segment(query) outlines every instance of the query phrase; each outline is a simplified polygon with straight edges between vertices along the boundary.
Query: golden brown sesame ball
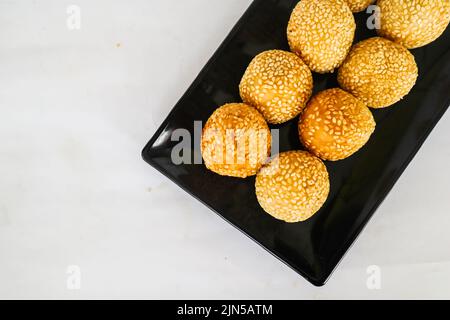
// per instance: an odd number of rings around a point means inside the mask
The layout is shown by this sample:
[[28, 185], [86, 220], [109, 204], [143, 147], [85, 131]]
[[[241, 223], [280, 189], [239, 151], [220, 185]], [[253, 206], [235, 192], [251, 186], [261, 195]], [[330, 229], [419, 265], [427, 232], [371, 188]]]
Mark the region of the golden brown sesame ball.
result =
[[330, 188], [329, 176], [326, 167], [320, 159], [304, 151], [289, 151], [281, 154], [261, 169], [256, 178], [256, 192], [257, 198], [262, 208], [268, 213], [277, 219], [292, 223], [307, 220], [317, 212], [324, 204], [328, 196]]
[[447, 27], [450, 21], [450, 0], [379, 0], [377, 4], [380, 8], [381, 14], [381, 29], [378, 31], [379, 35], [385, 37], [403, 45], [410, 49], [424, 46], [434, 41], [441, 36]]
[[311, 72], [304, 62], [297, 56], [292, 53], [280, 50], [270, 50], [262, 53], [255, 57], [248, 67], [240, 83], [240, 94], [244, 102], [256, 107], [262, 114], [269, 123], [278, 124], [286, 122], [294, 118], [302, 111], [306, 104], [312, 93], [313, 81]]
[[418, 76], [418, 68], [413, 55], [407, 49], [400, 45], [384, 38], [374, 37], [361, 42], [354, 46], [343, 64], [340, 68], [338, 74], [338, 82], [342, 88], [361, 100], [370, 107], [375, 108], [380, 108], [387, 107], [397, 102], [407, 95], [415, 84]]
[[260, 113], [254, 108], [245, 104], [238, 103], [224, 105], [215, 111], [209, 119], [203, 129], [201, 144], [201, 148], [202, 154], [206, 167], [212, 171], [224, 176], [228, 176], [245, 178], [256, 174], [261, 167], [266, 161], [270, 153], [271, 139], [271, 134], [268, 125]]
[[344, 60], [352, 44], [354, 38], [356, 26], [353, 15], [347, 4], [344, 0], [302, 0], [297, 5], [293, 11], [290, 19], [287, 32], [289, 44], [292, 51], [300, 56], [310, 68], [313, 72], [324, 73], [333, 72], [335, 68], [339, 67]]
[[352, 155], [365, 145], [374, 131], [376, 124], [372, 114], [366, 105], [350, 94], [338, 88], [323, 91], [314, 96], [310, 101], [301, 116], [299, 124], [299, 131], [300, 139], [307, 149], [317, 156], [325, 160], [335, 161], [344, 159]]

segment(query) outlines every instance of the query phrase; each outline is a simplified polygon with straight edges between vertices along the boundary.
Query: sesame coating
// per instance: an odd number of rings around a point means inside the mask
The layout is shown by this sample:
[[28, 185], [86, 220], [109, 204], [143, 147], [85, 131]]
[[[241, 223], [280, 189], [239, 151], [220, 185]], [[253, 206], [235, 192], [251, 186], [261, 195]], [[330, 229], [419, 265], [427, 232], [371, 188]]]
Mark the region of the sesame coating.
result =
[[287, 32], [289, 44], [292, 51], [300, 56], [310, 68], [313, 72], [324, 73], [332, 72], [342, 64], [350, 49], [355, 35], [356, 25], [352, 12], [344, 0], [302, 0], [297, 5], [293, 11], [289, 22]]
[[270, 130], [266, 122], [260, 113], [254, 108], [245, 104], [239, 103], [227, 104], [217, 109], [208, 120], [204, 127], [201, 142], [201, 150], [203, 159], [206, 166], [209, 170], [224, 176], [228, 176], [244, 178], [255, 175], [266, 161], [270, 153], [271, 143], [271, 135]]
[[357, 44], [353, 47], [345, 61], [340, 68], [338, 74], [338, 80], [339, 84], [345, 91], [349, 92], [369, 106], [373, 108], [382, 108], [392, 105], [400, 100], [409, 93], [415, 84], [418, 76], [418, 68], [413, 55], [407, 49], [400, 45], [384, 38], [374, 37], [361, 42]]
[[370, 5], [376, 1], [374, 0], [346, 0], [346, 1], [352, 12], [357, 13], [355, 12], [360, 12], [366, 9]]
[[300, 139], [307, 149], [317, 156], [325, 160], [335, 161], [344, 159], [352, 155], [365, 145], [374, 131], [376, 124], [372, 114], [366, 105], [350, 94], [338, 88], [325, 90], [319, 93], [311, 99], [301, 116], [299, 124], [299, 133]]
[[379, 0], [377, 4], [380, 8], [381, 12], [381, 29], [377, 31], [379, 35], [385, 37], [403, 45], [410, 49], [424, 46], [434, 41], [441, 36], [447, 27], [450, 21], [450, 0]]
[[245, 103], [249, 104], [258, 109], [269, 123], [278, 124], [286, 122], [294, 118], [302, 111], [311, 95], [313, 86], [313, 80], [311, 72], [304, 62], [297, 56], [292, 53], [280, 50], [270, 50], [262, 53], [255, 57], [248, 67], [242, 79], [239, 87], [241, 97]]
[[263, 209], [268, 213], [277, 219], [292, 223], [304, 221], [313, 216], [324, 204], [328, 196], [330, 188], [329, 176], [326, 167], [320, 159], [305, 151], [291, 151], [280, 154], [273, 160], [262, 168], [257, 175], [255, 184], [257, 199]]

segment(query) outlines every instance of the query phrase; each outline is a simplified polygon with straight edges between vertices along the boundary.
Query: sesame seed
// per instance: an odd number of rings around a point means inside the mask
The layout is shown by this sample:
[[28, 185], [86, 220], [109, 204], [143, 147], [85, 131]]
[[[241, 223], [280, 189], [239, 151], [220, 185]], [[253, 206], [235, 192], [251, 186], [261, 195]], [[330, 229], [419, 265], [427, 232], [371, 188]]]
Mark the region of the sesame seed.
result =
[[358, 43], [352, 48], [347, 58], [340, 68], [338, 74], [338, 81], [340, 86], [370, 107], [375, 108], [382, 108], [390, 106], [399, 101], [408, 94], [415, 84], [418, 76], [418, 68], [413, 55], [403, 46], [386, 39], [378, 37], [374, 37]]
[[287, 29], [288, 40], [291, 50], [302, 58], [312, 71], [320, 73], [325, 73], [332, 72], [341, 65], [349, 51], [355, 35], [356, 25], [352, 12], [344, 0], [302, 0], [297, 5], [293, 11]]
[[263, 209], [272, 216], [278, 219], [291, 223], [305, 221], [314, 215], [324, 204], [328, 196], [330, 188], [329, 176], [326, 167], [320, 159], [305, 151], [291, 151], [280, 154], [273, 160], [263, 167], [257, 175], [255, 184], [257, 199]]
[[445, 0], [378, 0], [378, 5], [381, 12], [381, 29], [378, 31], [379, 35], [401, 44], [407, 48], [411, 49], [421, 47], [435, 41], [446, 29], [450, 21], [450, 0]]
[[208, 120], [203, 129], [201, 144], [201, 150], [205, 165], [210, 170], [220, 175], [244, 178], [255, 175], [266, 161], [270, 153], [271, 141], [271, 135], [270, 130], [263, 116], [254, 108], [245, 104], [239, 103], [227, 104], [217, 109]]
[[375, 2], [375, 0], [346, 0], [346, 1], [352, 12], [360, 12], [364, 10], [371, 4]]
[[292, 53], [280, 50], [270, 50], [262, 53], [255, 57], [248, 67], [240, 83], [240, 94], [244, 102], [255, 107], [265, 118], [269, 123], [278, 124], [286, 122], [294, 118], [302, 111], [306, 104], [312, 93], [313, 81], [311, 72], [304, 62], [297, 56]]
[[[307, 149], [317, 156], [325, 160], [335, 161], [344, 159], [350, 156], [362, 148], [367, 142], [374, 131], [376, 125], [373, 117], [366, 105], [350, 94], [338, 88], [323, 91], [314, 96], [310, 101], [301, 116], [299, 123], [299, 133], [300, 139]], [[324, 121], [318, 121], [318, 119], [323, 119], [332, 114], [333, 121], [326, 125]]]

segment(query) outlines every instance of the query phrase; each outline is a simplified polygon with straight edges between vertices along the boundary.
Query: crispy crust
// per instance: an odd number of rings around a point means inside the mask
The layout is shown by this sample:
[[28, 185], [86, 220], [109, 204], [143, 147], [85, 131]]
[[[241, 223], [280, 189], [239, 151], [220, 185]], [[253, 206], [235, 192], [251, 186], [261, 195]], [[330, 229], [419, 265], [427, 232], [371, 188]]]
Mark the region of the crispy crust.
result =
[[270, 130], [266, 122], [260, 113], [254, 108], [245, 104], [234, 103], [222, 106], [214, 112], [207, 122], [203, 130], [201, 145], [202, 156], [205, 164], [208, 169], [223, 176], [228, 176], [244, 178], [255, 175], [265, 162], [270, 153], [271, 141], [271, 135]]
[[360, 12], [368, 8], [368, 6], [375, 2], [375, 0], [346, 0], [347, 3], [351, 10], [351, 11], [355, 13]]
[[407, 48], [411, 49], [424, 46], [434, 41], [441, 36], [449, 24], [450, 20], [450, 0], [379, 0], [377, 4], [380, 8], [381, 12], [381, 29], [378, 31], [379, 35], [385, 37], [403, 45]]
[[352, 155], [363, 147], [367, 142], [374, 131], [376, 124], [372, 114], [366, 105], [350, 94], [338, 88], [323, 91], [313, 97], [302, 114], [299, 124], [299, 133], [300, 139], [307, 149], [322, 159], [326, 160], [335, 161], [344, 159]]
[[315, 214], [324, 204], [328, 196], [330, 188], [329, 176], [326, 168], [322, 161], [318, 158], [305, 151], [293, 151], [280, 154], [268, 164], [264, 166], [258, 174], [255, 183], [257, 199], [263, 209], [275, 218], [286, 222], [293, 223], [307, 220]]
[[400, 100], [409, 93], [415, 84], [418, 76], [418, 68], [413, 55], [407, 49], [400, 45], [384, 38], [374, 37], [358, 43], [353, 47], [338, 73], [338, 81], [340, 85], [344, 90], [349, 92], [369, 106], [373, 108], [384, 108], [392, 105]]
[[302, 0], [297, 5], [293, 11], [288, 25], [287, 34], [289, 43], [291, 50], [302, 58], [312, 71], [320, 73], [325, 73], [332, 72], [342, 64], [350, 49], [355, 35], [356, 25], [352, 12], [344, 0]]
[[297, 56], [292, 53], [280, 50], [271, 50], [262, 53], [255, 57], [248, 67], [240, 83], [240, 95], [244, 102], [249, 104], [258, 109], [269, 123], [278, 124], [288, 121], [294, 118], [302, 111], [311, 95], [313, 86], [313, 80], [311, 72], [304, 62]]

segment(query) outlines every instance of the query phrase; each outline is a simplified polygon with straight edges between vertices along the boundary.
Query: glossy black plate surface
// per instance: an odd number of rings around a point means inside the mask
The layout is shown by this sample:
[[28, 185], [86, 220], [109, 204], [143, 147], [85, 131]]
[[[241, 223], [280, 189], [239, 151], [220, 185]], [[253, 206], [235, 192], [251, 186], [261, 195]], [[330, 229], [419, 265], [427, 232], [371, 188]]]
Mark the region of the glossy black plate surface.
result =
[[[419, 66], [420, 73], [417, 85], [405, 99], [390, 108], [374, 111], [377, 128], [369, 143], [359, 152], [349, 159], [335, 163], [326, 162], [331, 180], [331, 193], [324, 207], [312, 218], [305, 223], [289, 224], [275, 220], [263, 211], [257, 203], [254, 188], [254, 177], [244, 180], [219, 176], [209, 171], [202, 165], [174, 165], [171, 160], [172, 147], [179, 143], [171, 141], [171, 134], [175, 129], [186, 128], [194, 137], [194, 120], [205, 122], [217, 107], [227, 103], [240, 101], [238, 87], [241, 77], [252, 58], [262, 51], [270, 49], [288, 49], [286, 31], [289, 16], [298, 0], [256, 0], [250, 7], [143, 150], [143, 158], [159, 171], [265, 248], [315, 285], [323, 285], [331, 273], [400, 176], [450, 104], [450, 27], [438, 41], [428, 46], [412, 51]], [[280, 129], [280, 151], [302, 149], [297, 134], [297, 118], [289, 123], [275, 127]], [[358, 28], [356, 41], [375, 36], [376, 32], [366, 29], [367, 13], [356, 14]], [[315, 75], [315, 92], [337, 86], [336, 75]]]

